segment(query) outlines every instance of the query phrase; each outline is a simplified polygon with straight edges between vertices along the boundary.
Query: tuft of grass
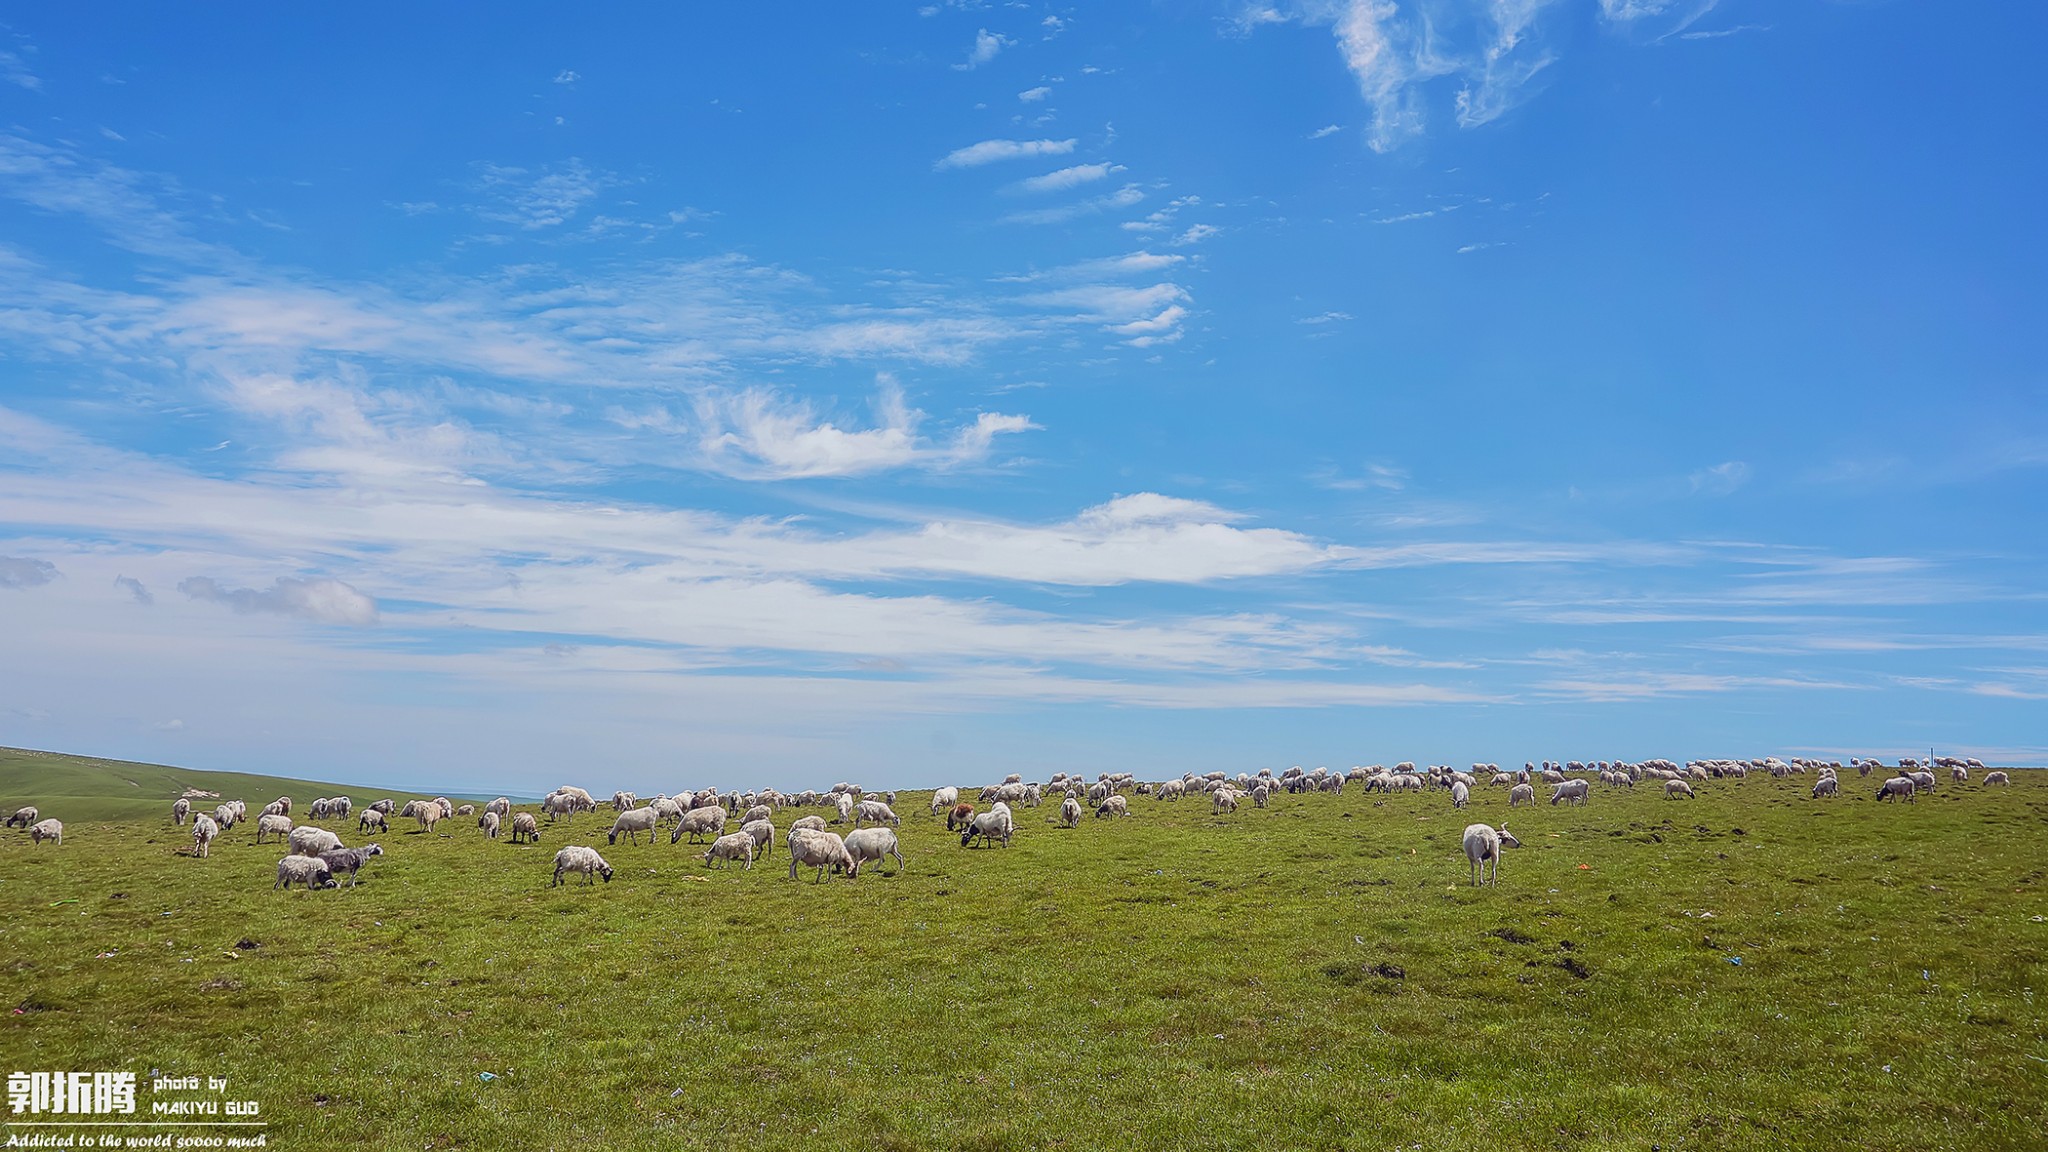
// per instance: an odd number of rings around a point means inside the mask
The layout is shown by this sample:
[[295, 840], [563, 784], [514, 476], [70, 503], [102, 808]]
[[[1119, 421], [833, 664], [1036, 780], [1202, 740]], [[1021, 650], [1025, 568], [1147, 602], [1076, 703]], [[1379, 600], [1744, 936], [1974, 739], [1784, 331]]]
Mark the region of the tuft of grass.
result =
[[[1812, 802], [1801, 779], [1709, 782], [1692, 803], [1602, 788], [1584, 808], [1519, 811], [1497, 888], [1468, 887], [1459, 830], [1507, 817], [1505, 789], [1481, 789], [1462, 813], [1440, 795], [1284, 797], [1219, 818], [1200, 800], [1134, 798], [1132, 818], [1054, 828], [1050, 808], [1023, 809], [1014, 847], [963, 850], [913, 793], [899, 797], [906, 870], [791, 883], [783, 850], [751, 869], [703, 867], [700, 847], [605, 845], [603, 814], [545, 827], [539, 846], [486, 840], [466, 821], [392, 832], [353, 890], [270, 892], [278, 852], [240, 825], [197, 860], [156, 795], [140, 818], [93, 819], [32, 791], [10, 793], [67, 821], [63, 847], [0, 840], [0, 1065], [228, 1077], [234, 1098], [259, 1100], [277, 1147], [708, 1147], [813, 1140], [889, 1148], [1666, 1148], [2038, 1148], [2048, 1119], [2048, 1035], [2039, 1001], [2048, 953], [2048, 883], [2034, 838], [2048, 816], [2048, 773], [2023, 773], [2006, 789], [1946, 786], [1913, 805], [1878, 805], [1852, 781], [1839, 799]], [[554, 852], [565, 843], [595, 844], [617, 870], [613, 883], [548, 888]], [[339, 790], [300, 785], [255, 790], [246, 800]]]

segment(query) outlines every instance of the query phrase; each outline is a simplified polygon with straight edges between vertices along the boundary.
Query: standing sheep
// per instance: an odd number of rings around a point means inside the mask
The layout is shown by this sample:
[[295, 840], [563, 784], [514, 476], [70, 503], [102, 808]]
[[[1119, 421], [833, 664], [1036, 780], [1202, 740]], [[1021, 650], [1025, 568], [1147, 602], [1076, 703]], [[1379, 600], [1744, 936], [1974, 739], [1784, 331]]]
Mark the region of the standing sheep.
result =
[[203, 813], [193, 816], [192, 829], [194, 843], [193, 852], [194, 857], [206, 857], [210, 855], [210, 845], [219, 833], [219, 826], [212, 818]]
[[25, 806], [13, 813], [6, 821], [6, 828], [12, 828], [18, 825], [26, 830], [39, 819], [39, 810], [33, 806]]
[[964, 825], [971, 819], [975, 812], [974, 805], [963, 802], [955, 804], [948, 812], [947, 819], [947, 831], [951, 832]]
[[1111, 795], [1098, 806], [1095, 812], [1097, 819], [1107, 816], [1126, 817], [1130, 815], [1127, 798], [1120, 795]]
[[1898, 776], [1884, 781], [1876, 798], [1880, 801], [1903, 799], [1909, 802], [1915, 801], [1915, 783], [1910, 777]]
[[373, 807], [365, 810], [359, 818], [359, 832], [371, 834], [388, 831], [388, 827], [385, 812]]
[[501, 821], [498, 813], [494, 811], [486, 811], [479, 818], [479, 827], [488, 838], [496, 839], [499, 833]]
[[63, 825], [57, 818], [46, 818], [30, 827], [29, 833], [34, 844], [39, 846], [44, 840], [53, 840], [58, 846], [62, 844]]
[[877, 827], [857, 830], [844, 837], [844, 845], [851, 861], [848, 871], [849, 878], [856, 878], [861, 864], [871, 860], [879, 863], [886, 856], [894, 856], [900, 872], [906, 865], [900, 851], [896, 834], [890, 829]]
[[942, 812], [959, 802], [959, 791], [957, 787], [944, 787], [935, 790], [932, 795], [931, 806], [931, 814], [936, 817]]
[[901, 820], [885, 802], [864, 800], [857, 804], [855, 812], [855, 826], [857, 830], [862, 821], [877, 824], [892, 824], [900, 827]]
[[1469, 801], [1469, 787], [1461, 781], [1453, 784], [1451, 794], [1454, 809], [1461, 809], [1466, 806]]
[[279, 840], [283, 840], [292, 830], [294, 826], [290, 818], [281, 814], [265, 814], [258, 817], [256, 843], [261, 844], [265, 835], [270, 835]]
[[1075, 828], [1079, 825], [1082, 813], [1082, 809], [1077, 799], [1071, 795], [1067, 795], [1063, 800], [1059, 810], [1059, 822], [1062, 827]]
[[720, 862], [737, 859], [745, 861], [746, 870], [751, 870], [755, 853], [756, 841], [752, 834], [743, 831], [717, 837], [702, 858], [708, 868], [715, 859]]
[[511, 842], [520, 843], [523, 837], [527, 842], [537, 842], [539, 838], [539, 828], [537, 818], [531, 813], [514, 813], [511, 822]]
[[302, 856], [317, 856], [321, 853], [342, 848], [343, 844], [334, 833], [314, 826], [304, 825], [292, 829], [287, 838], [292, 854]]
[[288, 890], [295, 881], [309, 890], [316, 887], [329, 887], [332, 883], [332, 875], [326, 864], [319, 857], [293, 854], [282, 858], [278, 863], [273, 891], [282, 888]]
[[727, 821], [727, 814], [724, 808], [714, 806], [691, 809], [671, 833], [671, 844], [678, 843], [687, 833], [691, 843], [702, 843], [707, 835], [714, 838], [722, 834]]
[[770, 854], [777, 833], [772, 822], [766, 819], [744, 822], [741, 831], [754, 839], [756, 857], [764, 859]]
[[351, 887], [356, 886], [359, 871], [371, 858], [383, 855], [382, 845], [373, 843], [358, 849], [340, 849], [321, 853], [319, 859], [331, 873], [348, 872]]
[[2002, 771], [1991, 771], [1986, 774], [1982, 782], [1984, 786], [1999, 785], [2010, 785], [2009, 773]]
[[1519, 806], [1523, 802], [1533, 803], [1535, 799], [1535, 791], [1533, 785], [1526, 783], [1520, 783], [1512, 786], [1509, 795], [1510, 804], [1511, 808]]
[[800, 866], [812, 866], [818, 869], [814, 883], [821, 881], [826, 868], [830, 867], [835, 871], [845, 871], [853, 865], [843, 839], [837, 834], [818, 829], [793, 829], [788, 837], [788, 848], [791, 858], [789, 878], [795, 880]]
[[608, 834], [608, 843], [615, 845], [617, 836], [623, 833], [629, 835], [629, 842], [637, 844], [637, 834], [644, 832], [650, 835], [649, 844], [654, 844], [654, 831], [659, 819], [659, 812], [651, 806], [630, 809], [619, 814]]
[[192, 807], [189, 798], [179, 797], [172, 806], [172, 813], [175, 825], [181, 826], [186, 822]]
[[1573, 802], [1582, 805], [1586, 802], [1590, 789], [1589, 783], [1582, 779], [1573, 779], [1556, 784], [1550, 803], [1556, 806], [1560, 801]]
[[571, 845], [559, 850], [555, 859], [553, 877], [550, 887], [560, 885], [565, 872], [579, 872], [585, 875], [587, 884], [592, 883], [592, 874], [601, 875], [605, 882], [609, 883], [613, 876], [613, 870], [593, 847]]
[[1480, 823], [1468, 826], [1463, 833], [1462, 844], [1471, 866], [1471, 886], [1479, 886], [1486, 875], [1487, 864], [1491, 864], [1491, 876], [1483, 881], [1496, 884], [1501, 851], [1507, 847], [1520, 847], [1519, 841], [1508, 832], [1504, 825], [1498, 829]]
[[1824, 775], [1817, 779], [1812, 788], [1812, 798], [1818, 799], [1824, 796], [1834, 796], [1838, 794], [1838, 779], [1832, 775]]
[[1667, 799], [1674, 799], [1680, 796], [1688, 798], [1696, 798], [1694, 792], [1689, 783], [1683, 780], [1670, 780], [1665, 783], [1664, 791]]

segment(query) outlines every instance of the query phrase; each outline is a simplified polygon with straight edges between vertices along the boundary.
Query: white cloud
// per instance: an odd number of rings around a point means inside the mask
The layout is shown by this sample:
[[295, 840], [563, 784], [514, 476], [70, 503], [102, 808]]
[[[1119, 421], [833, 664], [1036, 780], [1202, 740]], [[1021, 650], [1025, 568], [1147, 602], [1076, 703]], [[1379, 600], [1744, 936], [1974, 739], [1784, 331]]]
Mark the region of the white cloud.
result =
[[1071, 154], [1076, 144], [1075, 139], [1057, 140], [1046, 139], [1026, 141], [991, 139], [955, 150], [934, 164], [935, 169], [975, 167], [1002, 160], [1040, 156]]
[[699, 402], [698, 417], [705, 430], [701, 442], [704, 457], [716, 468], [752, 478], [777, 479], [855, 476], [904, 467], [951, 468], [985, 461], [997, 435], [1037, 429], [1026, 416], [984, 413], [940, 443], [918, 433], [924, 414], [907, 406], [900, 386], [885, 374], [880, 380], [876, 404], [877, 427], [849, 430], [822, 418], [809, 403], [788, 400], [756, 388], [733, 395], [707, 397]]
[[1205, 223], [1192, 225], [1169, 242], [1176, 246], [1185, 246], [1198, 243], [1220, 233], [1220, 228]]
[[1016, 212], [1002, 217], [1003, 222], [1039, 225], [1056, 224], [1137, 204], [1144, 199], [1144, 192], [1134, 184], [1129, 184], [1115, 192], [1058, 207]]
[[1702, 31], [1689, 31], [1679, 34], [1679, 40], [1704, 40], [1724, 38], [1748, 32], [1759, 32], [1772, 30], [1770, 25], [1744, 23], [1722, 29]]
[[977, 34], [974, 45], [971, 49], [965, 62], [953, 65], [956, 70], [972, 70], [993, 60], [1004, 47], [1016, 43], [1007, 37], [981, 29]]
[[564, 164], [552, 166], [537, 173], [524, 169], [487, 164], [479, 165], [478, 187], [492, 196], [492, 201], [475, 209], [478, 215], [485, 220], [516, 225], [523, 230], [534, 231], [558, 226], [575, 217], [581, 208], [615, 180], [607, 175], [591, 171], [582, 161], [573, 158]]
[[560, 85], [566, 85], [573, 84], [580, 79], [580, 75], [573, 70], [563, 69], [553, 78], [553, 83]]
[[1740, 461], [1728, 461], [1692, 473], [1689, 479], [1692, 493], [1717, 496], [1728, 495], [1744, 485], [1750, 477], [1751, 470], [1747, 463]]
[[1052, 90], [1049, 86], [1042, 85], [1018, 93], [1018, 99], [1023, 102], [1041, 102], [1051, 94]]
[[1311, 140], [1322, 139], [1337, 133], [1342, 130], [1340, 125], [1333, 123], [1309, 133], [1307, 138]]
[[1317, 315], [1297, 319], [1296, 323], [1306, 325], [1322, 325], [1342, 321], [1349, 321], [1354, 318], [1349, 314], [1339, 311], [1327, 311]]
[[191, 599], [222, 604], [241, 614], [269, 614], [284, 615], [320, 623], [359, 626], [375, 624], [379, 619], [375, 601], [342, 581], [322, 578], [277, 577], [270, 589], [228, 588], [209, 577], [190, 577], [178, 583], [178, 589]]
[[1024, 179], [1015, 186], [1017, 190], [1028, 193], [1042, 193], [1066, 190], [1101, 179], [1117, 169], [1107, 162], [1072, 166], [1041, 175]]
[[7, 50], [0, 50], [0, 80], [30, 91], [39, 91], [42, 87], [42, 79], [32, 71], [20, 54]]

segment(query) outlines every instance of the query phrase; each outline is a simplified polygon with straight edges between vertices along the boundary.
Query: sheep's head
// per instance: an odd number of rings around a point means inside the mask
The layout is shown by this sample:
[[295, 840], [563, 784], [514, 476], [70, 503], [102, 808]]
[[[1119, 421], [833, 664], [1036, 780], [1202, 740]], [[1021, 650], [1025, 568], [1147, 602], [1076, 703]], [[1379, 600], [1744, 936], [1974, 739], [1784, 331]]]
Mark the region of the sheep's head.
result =
[[608, 865], [600, 868], [599, 873], [607, 884], [613, 879], [613, 869]]
[[1521, 847], [1520, 842], [1503, 826], [1497, 830], [1500, 842], [1502, 847]]

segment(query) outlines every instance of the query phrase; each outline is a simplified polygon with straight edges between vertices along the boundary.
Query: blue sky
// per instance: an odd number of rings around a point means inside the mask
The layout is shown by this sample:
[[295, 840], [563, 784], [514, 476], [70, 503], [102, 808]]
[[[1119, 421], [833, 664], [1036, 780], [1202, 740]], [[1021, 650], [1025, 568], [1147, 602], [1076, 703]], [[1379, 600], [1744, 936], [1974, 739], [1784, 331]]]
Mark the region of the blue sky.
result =
[[693, 783], [966, 782], [998, 773], [1740, 755], [1953, 753], [2048, 761], [2047, 332], [2039, 201], [2048, 100], [2039, 6], [1721, 0], [1361, 0], [1294, 4], [619, 7], [498, 6], [488, 21], [409, 6], [15, 7], [0, 48], [0, 743], [379, 783], [535, 790], [571, 778], [650, 791]]

